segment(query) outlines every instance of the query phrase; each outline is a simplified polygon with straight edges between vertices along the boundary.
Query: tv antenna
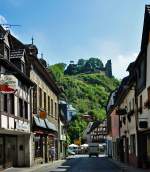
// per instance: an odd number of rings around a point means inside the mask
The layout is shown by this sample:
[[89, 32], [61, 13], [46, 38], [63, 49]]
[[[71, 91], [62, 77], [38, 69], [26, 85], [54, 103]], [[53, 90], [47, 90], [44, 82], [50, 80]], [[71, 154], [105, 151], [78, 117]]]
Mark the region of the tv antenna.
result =
[[5, 27], [5, 29], [9, 29], [13, 27], [20, 27], [22, 25], [19, 25], [15, 24], [17, 25], [13, 24], [0, 24], [0, 25]]

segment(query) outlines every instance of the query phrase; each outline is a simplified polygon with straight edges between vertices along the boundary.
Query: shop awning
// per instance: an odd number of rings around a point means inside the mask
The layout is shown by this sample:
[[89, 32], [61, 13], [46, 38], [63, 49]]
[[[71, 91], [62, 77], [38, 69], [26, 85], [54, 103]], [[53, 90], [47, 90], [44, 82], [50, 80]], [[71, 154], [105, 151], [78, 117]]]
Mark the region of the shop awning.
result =
[[49, 119], [45, 119], [45, 122], [48, 128], [54, 131], [57, 131], [57, 129], [55, 125], [49, 121], [47, 120]]
[[35, 123], [38, 127], [45, 128], [47, 128], [43, 119], [39, 118], [34, 115], [34, 119]]

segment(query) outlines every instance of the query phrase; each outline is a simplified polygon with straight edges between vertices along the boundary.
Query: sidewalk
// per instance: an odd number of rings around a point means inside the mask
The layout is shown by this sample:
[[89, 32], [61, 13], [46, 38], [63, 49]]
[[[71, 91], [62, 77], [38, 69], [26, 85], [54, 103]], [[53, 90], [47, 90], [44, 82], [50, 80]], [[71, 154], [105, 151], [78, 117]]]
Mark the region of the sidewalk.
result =
[[129, 165], [116, 160], [109, 158], [107, 159], [112, 163], [116, 164], [116, 166], [118, 166], [122, 171], [127, 172], [149, 172], [150, 170], [149, 169], [145, 169], [137, 168], [130, 166]]
[[48, 163], [35, 165], [31, 167], [16, 168], [12, 167], [2, 171], [5, 172], [31, 172], [36, 170], [40, 170], [42, 168], [49, 168], [49, 170], [51, 170], [55, 168], [56, 168], [61, 165], [65, 162], [67, 161], [65, 160], [56, 160], [58, 161], [54, 161], [52, 164], [52, 162]]

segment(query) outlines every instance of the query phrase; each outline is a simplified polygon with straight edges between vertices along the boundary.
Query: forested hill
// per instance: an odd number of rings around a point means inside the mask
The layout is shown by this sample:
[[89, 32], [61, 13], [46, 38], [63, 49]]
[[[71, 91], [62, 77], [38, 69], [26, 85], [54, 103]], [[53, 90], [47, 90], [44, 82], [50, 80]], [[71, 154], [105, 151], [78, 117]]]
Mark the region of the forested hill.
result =
[[[104, 119], [105, 115], [105, 106], [107, 102], [108, 96], [112, 90], [113, 90], [118, 86], [119, 82], [118, 80], [113, 77], [108, 77], [104, 74], [99, 72], [97, 73], [81, 73], [72, 75], [68, 75], [64, 74], [65, 68], [66, 70], [66, 65], [62, 63], [60, 63], [50, 66], [50, 67], [59, 85], [63, 87], [65, 96], [70, 104], [72, 104], [77, 110], [79, 114], [80, 115], [85, 114], [89, 114], [94, 116], [99, 119]], [[63, 93], [62, 95], [62, 99], [64, 97]]]
[[[91, 67], [94, 65], [88, 65], [91, 66], [89, 71], [85, 73], [83, 71], [83, 67], [81, 72], [80, 68], [76, 67], [74, 71], [75, 73], [71, 73], [70, 75], [65, 72], [67, 68], [65, 64], [61, 63], [50, 66], [49, 67], [49, 68], [53, 73], [55, 77], [58, 84], [63, 88], [64, 92], [63, 94], [62, 92], [62, 99], [65, 97], [69, 103], [73, 105], [77, 110], [78, 111], [78, 115], [73, 119], [69, 126], [67, 131], [68, 135], [67, 143], [68, 142], [73, 143], [74, 139], [79, 138], [79, 135], [81, 136], [82, 138], [82, 134], [87, 125], [87, 122], [83, 120], [82, 115], [87, 114], [94, 116], [96, 120], [97, 119], [103, 120], [105, 117], [105, 108], [109, 94], [113, 90], [119, 85], [119, 81], [112, 76], [113, 77], [107, 77], [104, 72], [97, 71], [97, 73], [95, 69]], [[80, 72], [77, 70], [76, 69], [80, 69]]]

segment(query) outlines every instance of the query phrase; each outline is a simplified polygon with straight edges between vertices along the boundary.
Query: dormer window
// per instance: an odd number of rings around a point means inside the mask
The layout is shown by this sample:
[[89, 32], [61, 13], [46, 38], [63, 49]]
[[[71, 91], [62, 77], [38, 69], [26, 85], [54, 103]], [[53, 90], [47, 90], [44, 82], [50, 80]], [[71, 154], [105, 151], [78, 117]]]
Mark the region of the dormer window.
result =
[[10, 57], [9, 53], [10, 55], [9, 50], [9, 49], [6, 45], [4, 48], [4, 57], [5, 59], [9, 59], [9, 55]]
[[24, 74], [25, 72], [25, 66], [24, 62], [21, 61], [21, 70]]

